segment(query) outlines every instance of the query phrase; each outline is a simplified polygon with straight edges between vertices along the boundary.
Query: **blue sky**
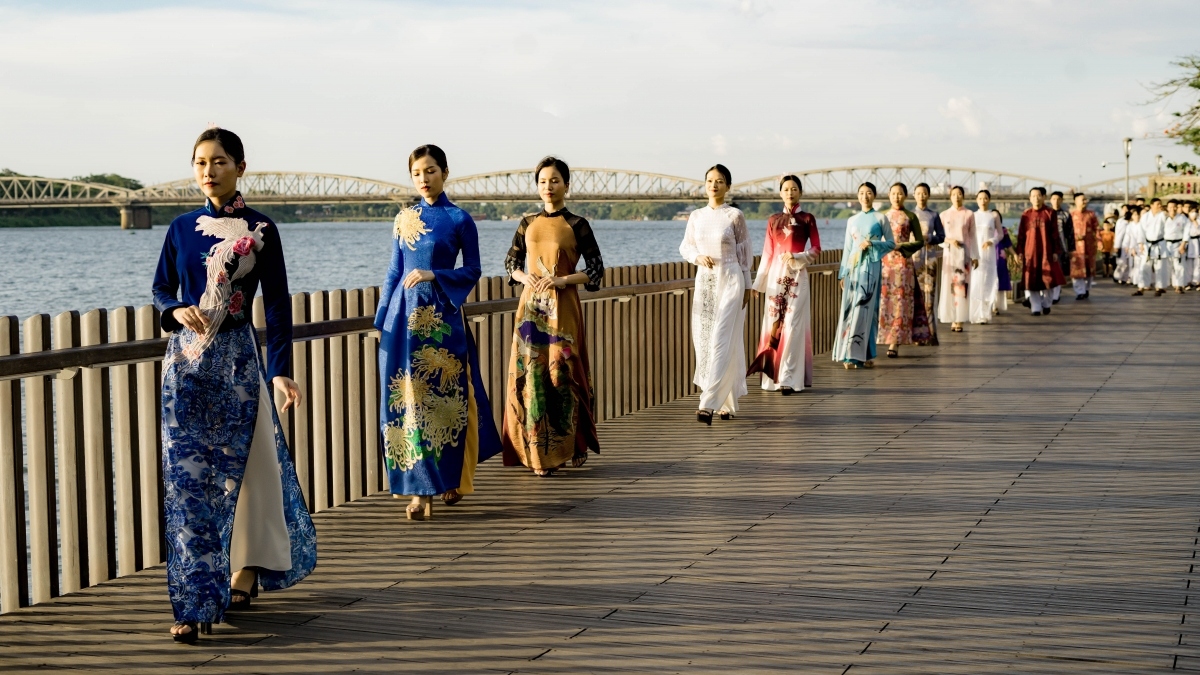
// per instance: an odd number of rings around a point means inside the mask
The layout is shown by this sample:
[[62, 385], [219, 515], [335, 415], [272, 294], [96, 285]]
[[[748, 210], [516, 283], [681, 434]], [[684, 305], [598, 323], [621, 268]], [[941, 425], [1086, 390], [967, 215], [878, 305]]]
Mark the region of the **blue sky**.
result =
[[[549, 152], [575, 163], [696, 176], [717, 160], [730, 165], [736, 181], [793, 170], [876, 163], [972, 166], [1084, 183], [1115, 176], [1122, 136], [1153, 137], [1168, 125], [1170, 106], [1147, 106], [1147, 84], [1171, 76], [1170, 60], [1196, 50], [1194, 0], [1141, 2], [1017, 0], [1002, 2], [732, 0], [561, 2], [380, 1], [215, 3], [97, 2], [0, 2], [0, 166], [26, 173], [60, 176], [113, 171], [153, 183], [187, 176], [191, 140], [211, 122], [234, 129], [246, 140], [251, 168], [319, 171], [404, 181], [407, 151], [425, 141], [444, 146], [457, 175], [529, 166]], [[1188, 150], [1149, 137], [1135, 143], [1133, 172], [1153, 170], [1156, 153], [1170, 160], [1196, 159]]]

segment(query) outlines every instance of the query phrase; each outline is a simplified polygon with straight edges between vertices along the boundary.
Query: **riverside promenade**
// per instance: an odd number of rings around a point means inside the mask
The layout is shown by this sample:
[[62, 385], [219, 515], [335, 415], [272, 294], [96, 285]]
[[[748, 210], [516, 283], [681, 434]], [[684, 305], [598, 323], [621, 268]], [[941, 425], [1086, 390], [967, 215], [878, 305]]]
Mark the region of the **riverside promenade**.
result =
[[437, 503], [429, 523], [405, 522], [402, 501], [379, 494], [316, 513], [321, 558], [313, 576], [295, 589], [266, 595], [193, 647], [172, 644], [163, 568], [159, 566], [0, 616], [0, 672], [107, 669], [123, 673], [303, 673], [314, 672], [515, 673], [863, 673], [1153, 673], [1200, 668], [1200, 634], [1190, 589], [1200, 534], [1200, 382], [1200, 294], [1135, 298], [1104, 280], [1086, 303], [1067, 298], [1047, 317], [1031, 317], [1019, 304], [988, 326], [968, 326], [964, 334], [941, 332], [941, 348], [903, 348], [900, 360], [880, 359], [875, 370], [846, 371], [819, 355], [813, 390], [788, 398], [759, 391], [756, 377], [739, 418], [705, 427], [694, 422], [694, 395], [602, 423], [602, 453], [583, 467], [546, 480], [492, 460], [480, 467], [477, 493], [452, 509]]

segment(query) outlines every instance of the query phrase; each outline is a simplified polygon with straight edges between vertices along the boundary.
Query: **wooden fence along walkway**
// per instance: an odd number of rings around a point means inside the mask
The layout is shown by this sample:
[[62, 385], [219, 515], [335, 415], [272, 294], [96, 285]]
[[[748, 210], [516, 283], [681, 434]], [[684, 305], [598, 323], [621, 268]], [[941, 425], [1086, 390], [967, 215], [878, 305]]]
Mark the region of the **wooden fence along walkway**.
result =
[[1018, 306], [989, 326], [969, 326], [964, 334], [942, 333], [941, 348], [910, 348], [872, 371], [846, 371], [820, 357], [813, 390], [787, 398], [752, 388], [739, 419], [706, 427], [693, 422], [694, 397], [684, 396], [600, 424], [602, 456], [549, 480], [491, 461], [479, 467], [478, 492], [453, 509], [437, 505], [430, 523], [405, 522], [402, 502], [377, 493], [316, 514], [321, 559], [314, 575], [294, 589], [264, 596], [196, 648], [174, 645], [165, 632], [171, 620], [161, 565], [0, 616], [0, 670], [107, 668], [123, 672], [293, 672], [546, 673], [618, 672], [1141, 673], [1200, 669], [1200, 641], [1190, 593], [1200, 529], [1199, 372], [1194, 363], [1200, 296], [1133, 297], [1106, 283], [1085, 304], [1066, 299], [1049, 317], [1031, 317]]
[[[15, 317], [0, 317], [0, 611], [10, 611], [160, 563], [166, 558], [161, 543], [160, 371], [165, 345], [153, 306], [29, 317], [21, 325]], [[378, 438], [377, 334], [372, 327], [378, 288], [294, 294], [294, 374], [304, 393], [304, 405], [281, 417], [308, 505], [315, 513], [386, 489]], [[609, 269], [601, 291], [582, 294], [595, 384], [598, 420], [610, 419], [691, 394], [694, 364], [690, 328], [693, 266], [683, 262]], [[517, 292], [503, 277], [482, 278], [464, 308], [480, 352], [480, 367], [498, 425], [502, 414]], [[824, 252], [813, 270], [811, 289], [816, 349], [829, 349], [836, 324], [838, 251]], [[764, 305], [759, 295], [747, 315], [746, 350], [755, 349]], [[255, 298], [255, 324], [263, 324], [262, 298]]]

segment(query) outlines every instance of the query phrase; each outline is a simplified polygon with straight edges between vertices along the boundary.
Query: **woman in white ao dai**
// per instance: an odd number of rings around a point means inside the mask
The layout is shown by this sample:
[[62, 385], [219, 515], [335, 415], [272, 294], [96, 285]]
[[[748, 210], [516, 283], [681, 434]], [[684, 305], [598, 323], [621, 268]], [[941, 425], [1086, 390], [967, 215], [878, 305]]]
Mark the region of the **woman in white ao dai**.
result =
[[694, 382], [702, 391], [697, 419], [711, 425], [713, 410], [719, 410], [723, 419], [729, 419], [737, 410], [737, 399], [747, 393], [744, 339], [745, 306], [749, 296], [751, 256], [747, 226], [742, 211], [723, 203], [730, 186], [730, 174], [724, 166], [717, 165], [706, 174], [706, 190], [709, 196], [709, 206], [692, 211], [679, 252], [689, 262], [698, 266], [692, 312], [692, 330], [696, 361]]

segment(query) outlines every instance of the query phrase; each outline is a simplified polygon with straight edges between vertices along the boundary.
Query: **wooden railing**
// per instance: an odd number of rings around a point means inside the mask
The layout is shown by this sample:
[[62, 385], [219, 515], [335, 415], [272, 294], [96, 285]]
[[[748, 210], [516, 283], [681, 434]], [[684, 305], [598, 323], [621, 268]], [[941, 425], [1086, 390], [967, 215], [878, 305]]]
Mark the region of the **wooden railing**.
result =
[[[0, 611], [8, 612], [163, 562], [160, 399], [161, 361], [166, 347], [153, 306], [33, 316], [23, 320], [0, 316]], [[319, 511], [386, 489], [379, 442], [378, 334], [372, 327], [378, 288], [297, 293], [291, 297], [294, 318], [293, 373], [304, 394], [304, 405], [280, 416], [310, 510]], [[582, 294], [598, 421], [614, 418], [694, 393], [690, 314], [695, 267], [683, 262], [609, 269], [602, 290]], [[501, 421], [518, 288], [501, 277], [482, 278], [463, 307], [478, 346], [481, 372], [497, 424]], [[840, 295], [835, 274], [841, 251], [823, 252], [810, 277], [815, 352], [831, 349]], [[765, 301], [756, 294], [747, 311], [746, 351], [754, 354]], [[261, 297], [254, 306], [255, 325], [263, 326]]]

